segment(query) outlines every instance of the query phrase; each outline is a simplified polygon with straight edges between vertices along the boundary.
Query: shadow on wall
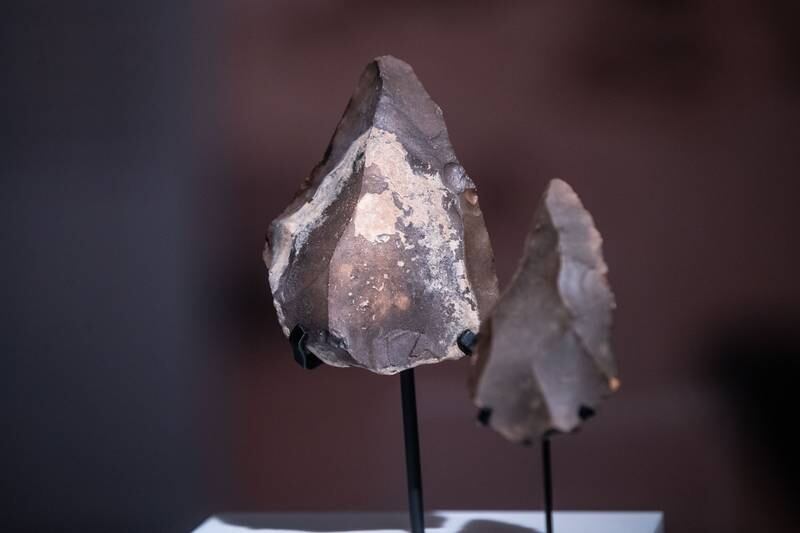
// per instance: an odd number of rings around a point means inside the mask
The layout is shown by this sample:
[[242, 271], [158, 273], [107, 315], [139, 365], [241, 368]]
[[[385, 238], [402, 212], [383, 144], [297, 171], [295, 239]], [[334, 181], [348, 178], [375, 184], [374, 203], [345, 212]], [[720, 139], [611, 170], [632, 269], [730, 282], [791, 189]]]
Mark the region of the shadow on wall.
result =
[[772, 497], [787, 513], [798, 515], [796, 498], [800, 491], [800, 456], [796, 453], [800, 446], [800, 434], [795, 426], [798, 408], [796, 393], [800, 380], [800, 335], [797, 331], [798, 319], [784, 314], [784, 319], [767, 321], [762, 318], [747, 317], [730, 322], [717, 335], [710, 348], [713, 363], [712, 370], [723, 391], [724, 396], [732, 412], [740, 442], [745, 443], [742, 453], [746, 454], [745, 462], [754, 465], [753, 470], [766, 473], [764, 479], [770, 486]]

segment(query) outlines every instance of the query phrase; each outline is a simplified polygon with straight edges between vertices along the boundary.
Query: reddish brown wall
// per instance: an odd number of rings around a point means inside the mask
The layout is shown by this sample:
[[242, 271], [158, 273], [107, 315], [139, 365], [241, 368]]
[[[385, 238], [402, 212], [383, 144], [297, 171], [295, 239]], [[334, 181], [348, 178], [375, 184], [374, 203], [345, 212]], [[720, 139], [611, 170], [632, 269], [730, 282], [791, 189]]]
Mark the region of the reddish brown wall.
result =
[[[793, 320], [800, 291], [796, 226], [798, 114], [797, 48], [774, 5], [673, 2], [663, 5], [619, 1], [606, 4], [474, 3], [236, 3], [226, 12], [226, 126], [231, 154], [230, 238], [228, 264], [240, 278], [252, 314], [249, 348], [228, 352], [237, 428], [239, 506], [268, 509], [396, 509], [405, 505], [398, 380], [333, 367], [305, 373], [295, 366], [273, 316], [258, 255], [267, 224], [286, 205], [300, 181], [320, 157], [363, 66], [373, 56], [389, 53], [408, 61], [443, 109], [458, 156], [477, 184], [495, 250], [501, 283], [509, 280], [535, 203], [549, 178], [562, 176], [576, 188], [599, 225], [618, 303], [614, 340], [624, 387], [578, 435], [555, 440], [556, 505], [565, 509], [663, 509], [674, 531], [742, 531], [760, 521], [767, 510], [781, 507], [776, 483], [737, 429], [737, 413], [717, 381], [716, 339], [757, 318]], [[538, 450], [515, 448], [475, 425], [464, 385], [467, 361], [421, 369], [417, 372], [427, 504], [432, 508], [540, 508]]]

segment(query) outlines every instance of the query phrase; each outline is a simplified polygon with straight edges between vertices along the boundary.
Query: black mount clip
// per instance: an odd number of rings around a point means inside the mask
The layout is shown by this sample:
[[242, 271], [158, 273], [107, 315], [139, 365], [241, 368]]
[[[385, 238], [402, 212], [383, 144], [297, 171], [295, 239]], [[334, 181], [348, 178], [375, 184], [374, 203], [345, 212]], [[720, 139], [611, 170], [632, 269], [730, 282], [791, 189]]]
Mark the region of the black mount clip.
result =
[[302, 326], [296, 325], [292, 330], [289, 337], [289, 341], [292, 347], [294, 359], [301, 367], [307, 370], [311, 370], [321, 365], [324, 362], [307, 349], [306, 342], [308, 338], [308, 334]]
[[457, 345], [460, 350], [465, 354], [469, 356], [473, 355], [474, 351], [479, 339], [479, 334], [475, 333], [469, 329], [466, 329], [458, 336], [457, 341]]
[[484, 408], [479, 408], [476, 419], [479, 424], [483, 426], [488, 426], [492, 413], [492, 409], [487, 407], [482, 407]]

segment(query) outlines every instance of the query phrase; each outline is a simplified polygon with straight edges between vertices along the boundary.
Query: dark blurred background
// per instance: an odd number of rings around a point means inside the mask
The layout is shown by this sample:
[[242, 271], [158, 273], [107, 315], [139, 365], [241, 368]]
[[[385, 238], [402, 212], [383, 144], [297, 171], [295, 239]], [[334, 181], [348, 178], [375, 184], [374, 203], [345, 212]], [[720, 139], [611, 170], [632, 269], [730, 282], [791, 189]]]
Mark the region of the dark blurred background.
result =
[[[791, 1], [533, 2], [297, 2], [287, 1], [205, 3], [10, 2], [0, 7], [0, 120], [1, 350], [3, 531], [188, 531], [210, 513], [227, 510], [393, 510], [406, 505], [398, 379], [326, 367], [307, 373], [295, 365], [275, 319], [261, 258], [265, 230], [321, 156], [365, 63], [387, 52], [408, 61], [443, 109], [458, 156], [478, 185], [502, 284], [511, 276], [536, 201], [551, 177], [563, 177], [577, 189], [601, 229], [618, 305], [614, 340], [624, 387], [579, 434], [554, 441], [556, 507], [583, 510], [665, 510], [668, 532], [797, 531], [800, 518], [800, 441], [794, 434], [800, 361], [797, 212], [800, 117], [800, 11]], [[536, 449], [514, 447], [475, 424], [465, 387], [467, 361], [422, 368], [417, 373], [426, 502], [430, 509], [541, 509], [541, 473]]]

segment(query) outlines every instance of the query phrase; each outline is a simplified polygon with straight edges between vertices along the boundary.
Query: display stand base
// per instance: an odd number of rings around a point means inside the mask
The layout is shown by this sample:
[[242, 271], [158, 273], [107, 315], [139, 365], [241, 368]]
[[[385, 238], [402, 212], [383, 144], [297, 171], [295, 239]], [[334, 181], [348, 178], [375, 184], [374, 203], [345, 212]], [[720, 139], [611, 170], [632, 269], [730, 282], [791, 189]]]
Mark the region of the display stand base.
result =
[[[237, 513], [216, 515], [206, 520], [193, 533], [401, 533], [410, 531], [408, 513], [357, 513], [331, 512], [327, 513], [263, 513], [257, 514]], [[540, 512], [492, 511], [436, 511], [425, 514], [426, 533], [541, 533], [545, 531], [545, 514]], [[662, 512], [554, 512], [554, 528], [557, 533], [664, 533]]]

